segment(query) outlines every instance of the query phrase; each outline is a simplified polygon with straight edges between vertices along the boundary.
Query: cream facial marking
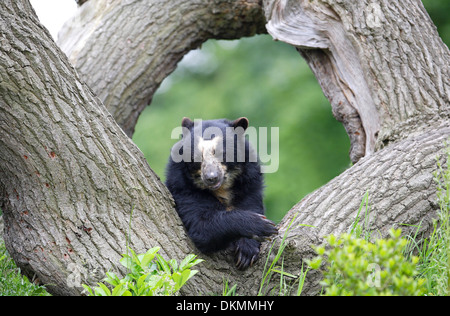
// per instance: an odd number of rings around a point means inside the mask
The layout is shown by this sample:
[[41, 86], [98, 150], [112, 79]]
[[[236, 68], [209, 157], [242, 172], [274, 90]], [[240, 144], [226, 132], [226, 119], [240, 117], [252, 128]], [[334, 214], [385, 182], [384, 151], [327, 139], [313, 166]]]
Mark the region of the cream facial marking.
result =
[[198, 150], [202, 153], [202, 157], [204, 161], [207, 158], [212, 158], [216, 159], [215, 154], [217, 146], [221, 143], [222, 139], [221, 137], [216, 137], [210, 140], [204, 140], [204, 139], [200, 137], [198, 141], [198, 145], [197, 146]]
[[222, 150], [217, 146], [222, 146], [222, 137], [215, 137], [210, 140], [206, 140], [200, 137], [198, 140], [197, 148], [201, 157], [201, 178], [203, 182], [209, 189], [213, 190], [217, 190], [222, 186], [225, 172], [223, 166], [221, 162], [222, 160], [221, 154]]

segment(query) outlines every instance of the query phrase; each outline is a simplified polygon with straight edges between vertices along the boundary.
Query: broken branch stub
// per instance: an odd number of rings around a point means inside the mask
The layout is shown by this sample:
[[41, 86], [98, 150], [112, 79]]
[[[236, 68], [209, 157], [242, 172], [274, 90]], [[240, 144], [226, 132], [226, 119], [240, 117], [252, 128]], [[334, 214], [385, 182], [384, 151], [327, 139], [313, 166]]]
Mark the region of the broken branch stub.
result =
[[354, 164], [361, 158], [374, 152], [376, 140], [380, 126], [380, 118], [362, 67], [357, 50], [348, 36], [344, 25], [337, 14], [329, 7], [315, 3], [311, 5], [305, 1], [277, 1], [265, 8], [268, 22], [266, 26], [268, 32], [275, 40], [279, 40], [295, 46], [308, 63], [319, 82], [326, 96], [330, 101], [335, 118], [343, 123], [351, 141], [350, 158]]

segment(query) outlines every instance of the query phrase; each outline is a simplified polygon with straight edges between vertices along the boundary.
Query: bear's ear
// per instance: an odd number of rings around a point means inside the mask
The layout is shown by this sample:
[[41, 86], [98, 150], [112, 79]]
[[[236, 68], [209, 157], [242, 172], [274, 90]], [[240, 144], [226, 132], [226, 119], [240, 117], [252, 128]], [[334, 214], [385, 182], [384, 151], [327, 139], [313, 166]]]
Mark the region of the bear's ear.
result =
[[188, 128], [189, 130], [194, 124], [194, 122], [188, 118], [186, 117], [185, 116], [182, 120], [181, 126], [184, 127]]
[[247, 118], [245, 117], [241, 117], [232, 122], [232, 127], [234, 128], [241, 127], [245, 130], [246, 130], [249, 124], [249, 122]]

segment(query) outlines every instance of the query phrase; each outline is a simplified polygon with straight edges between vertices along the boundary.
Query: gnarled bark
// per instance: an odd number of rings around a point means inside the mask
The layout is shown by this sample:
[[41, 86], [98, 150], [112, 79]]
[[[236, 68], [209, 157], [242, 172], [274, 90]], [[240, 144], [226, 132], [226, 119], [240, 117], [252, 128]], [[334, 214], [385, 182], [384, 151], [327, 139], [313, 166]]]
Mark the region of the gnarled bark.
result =
[[209, 1], [197, 0], [185, 1], [179, 0], [171, 1], [161, 0], [143, 1], [139, 0], [123, 1], [90, 0], [82, 6], [78, 14], [60, 32], [58, 42], [72, 63], [112, 114], [117, 122], [131, 138], [139, 115], [150, 102], [154, 93], [164, 79], [175, 70], [177, 64], [186, 53], [198, 47], [209, 38], [233, 39], [265, 32], [265, 20], [261, 7], [261, 0], [229, 0]]
[[[82, 284], [94, 280], [116, 265], [122, 254], [126, 252], [126, 239], [130, 235], [130, 246], [143, 250], [159, 244], [166, 255], [181, 258], [188, 249], [186, 236], [174, 209], [170, 193], [151, 170], [142, 154], [114, 121], [108, 111], [81, 80], [65, 56], [51, 39], [50, 35], [39, 23], [28, 1], [2, 1], [0, 5], [0, 116], [0, 206], [4, 214], [4, 237], [7, 249], [24, 273], [38, 278], [53, 294], [80, 294]], [[130, 214], [133, 210], [133, 214], [130, 225]], [[172, 239], [175, 243], [164, 243]]]
[[361, 1], [265, 1], [265, 9], [268, 20], [267, 29], [273, 37], [296, 46], [312, 68], [332, 106], [335, 117], [344, 124], [351, 140], [351, 160], [355, 162], [391, 141], [397, 139], [398, 129], [405, 130], [404, 122], [416, 129], [410, 120], [420, 123], [429, 120], [423, 116], [448, 117], [449, 89], [449, 54], [448, 49], [439, 37], [431, 20], [421, 4], [416, 1]]
[[[294, 44], [308, 61], [329, 99], [336, 117], [344, 123], [352, 142], [351, 158], [357, 163], [323, 187], [306, 197], [289, 212], [280, 224], [275, 244], [279, 243], [293, 217], [298, 214], [288, 234], [283, 268], [292, 274], [298, 273], [302, 260], [313, 255], [311, 245], [319, 243], [325, 234], [345, 232], [351, 224], [365, 192], [369, 192], [371, 212], [370, 225], [382, 233], [395, 224], [421, 224], [421, 232], [428, 232], [435, 207], [432, 173], [435, 168], [435, 157], [441, 154], [444, 140], [450, 135], [448, 115], [449, 99], [449, 51], [439, 38], [431, 21], [418, 1], [389, 2], [385, 1], [318, 0], [238, 1], [109, 1], [91, 0], [81, 6], [79, 15], [61, 35], [65, 42], [61, 44], [74, 62], [85, 84], [36, 18], [27, 0], [0, 2], [0, 200], [5, 222], [5, 241], [10, 253], [25, 273], [37, 275], [56, 294], [80, 294], [80, 283], [95, 283], [107, 269], [115, 266], [124, 251], [129, 229], [131, 246], [138, 252], [159, 245], [164, 255], [178, 259], [195, 250], [186, 235], [174, 209], [170, 194], [151, 170], [140, 152], [118, 125], [130, 135], [139, 114], [163, 79], [173, 70], [183, 54], [209, 38], [237, 38], [263, 31], [265, 13], [268, 31], [276, 38]], [[220, 293], [224, 278], [239, 285], [239, 294], [256, 294], [265, 260], [245, 272], [236, 271], [223, 254], [209, 256], [185, 290], [185, 294]], [[305, 286], [305, 294], [317, 293], [319, 273], [309, 273]], [[262, 258], [268, 253], [268, 243], [263, 246]]]

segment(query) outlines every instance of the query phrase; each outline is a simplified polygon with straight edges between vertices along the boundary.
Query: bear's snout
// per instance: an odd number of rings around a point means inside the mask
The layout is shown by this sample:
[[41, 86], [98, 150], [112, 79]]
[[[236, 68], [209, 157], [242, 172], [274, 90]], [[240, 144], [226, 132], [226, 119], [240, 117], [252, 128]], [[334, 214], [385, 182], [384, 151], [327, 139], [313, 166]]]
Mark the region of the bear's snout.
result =
[[210, 189], [214, 190], [218, 189], [222, 185], [224, 177], [223, 178], [223, 173], [220, 167], [215, 164], [204, 164], [203, 168], [202, 169], [202, 180], [205, 185]]

